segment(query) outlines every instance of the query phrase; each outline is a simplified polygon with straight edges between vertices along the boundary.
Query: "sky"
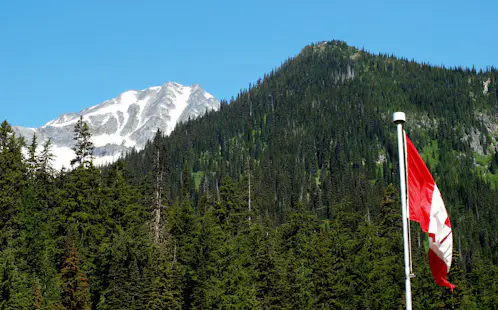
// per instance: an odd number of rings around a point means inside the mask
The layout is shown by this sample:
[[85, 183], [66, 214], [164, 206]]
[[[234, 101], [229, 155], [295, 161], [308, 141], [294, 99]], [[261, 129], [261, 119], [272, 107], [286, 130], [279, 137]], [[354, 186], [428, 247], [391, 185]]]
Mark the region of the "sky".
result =
[[411, 1], [327, 1], [259, 0], [196, 1], [192, 0], [160, 1], [92, 0], [80, 1], [0, 0], [0, 121], [5, 119], [14, 126], [38, 127], [64, 113], [76, 112], [117, 96], [124, 91], [162, 85], [170, 80], [185, 85], [198, 84], [218, 99], [229, 99], [267, 73], [276, 68], [288, 58], [296, 55], [308, 44], [337, 39], [374, 53], [386, 53], [435, 65], [473, 67], [479, 69], [491, 66], [498, 67], [497, 13], [498, 1], [423, 0]]

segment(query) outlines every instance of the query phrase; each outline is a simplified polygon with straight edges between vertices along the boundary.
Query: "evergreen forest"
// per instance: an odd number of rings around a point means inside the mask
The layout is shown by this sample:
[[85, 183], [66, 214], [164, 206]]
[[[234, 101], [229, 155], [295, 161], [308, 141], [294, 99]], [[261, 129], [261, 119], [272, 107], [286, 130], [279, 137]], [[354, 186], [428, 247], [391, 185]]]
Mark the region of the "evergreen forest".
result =
[[178, 125], [168, 137], [159, 130], [143, 151], [132, 151], [116, 162], [104, 167], [95, 167], [92, 160], [92, 139], [89, 127], [81, 118], [74, 128], [75, 151], [71, 169], [53, 170], [51, 142], [26, 141], [16, 136], [7, 120], [0, 127], [0, 309], [405, 309], [403, 253], [396, 134], [391, 113], [402, 110], [407, 116], [406, 130], [438, 183], [453, 227], [453, 263], [448, 278], [456, 287], [454, 291], [436, 285], [430, 273], [426, 249], [427, 242], [417, 223], [410, 224], [414, 275], [412, 285], [413, 309], [494, 309], [498, 308], [498, 73], [494, 67], [478, 71], [473, 68], [446, 68], [381, 54], [376, 55], [338, 41], [311, 44], [229, 100], [222, 100], [220, 110]]

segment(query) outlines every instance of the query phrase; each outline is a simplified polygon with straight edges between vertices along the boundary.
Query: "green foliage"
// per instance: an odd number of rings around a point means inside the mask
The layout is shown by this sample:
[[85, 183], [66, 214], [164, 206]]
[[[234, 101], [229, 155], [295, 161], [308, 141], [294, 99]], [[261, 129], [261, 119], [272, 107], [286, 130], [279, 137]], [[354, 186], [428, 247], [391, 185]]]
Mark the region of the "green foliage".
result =
[[439, 164], [440, 159], [438, 143], [437, 140], [433, 140], [423, 148], [422, 153], [421, 151], [421, 156], [426, 163], [427, 163], [429, 170], [430, 170], [434, 171], [435, 169]]

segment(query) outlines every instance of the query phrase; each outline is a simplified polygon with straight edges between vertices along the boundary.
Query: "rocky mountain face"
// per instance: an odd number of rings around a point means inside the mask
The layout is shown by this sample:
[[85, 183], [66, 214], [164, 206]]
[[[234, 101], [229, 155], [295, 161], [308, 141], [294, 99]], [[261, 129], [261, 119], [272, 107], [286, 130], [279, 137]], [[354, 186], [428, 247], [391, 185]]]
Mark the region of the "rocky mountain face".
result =
[[14, 131], [30, 141], [34, 133], [40, 142], [51, 139], [54, 145], [53, 152], [56, 157], [54, 167], [58, 169], [64, 166], [68, 169], [70, 160], [75, 156], [72, 148], [74, 144], [74, 126], [80, 117], [87, 122], [91, 130], [94, 146], [95, 166], [113, 162], [132, 148], [143, 149], [147, 141], [152, 138], [158, 129], [169, 135], [177, 123], [196, 118], [211, 110], [219, 110], [220, 103], [213, 96], [202, 89], [199, 85], [185, 86], [171, 81], [161, 86], [152, 87], [142, 90], [132, 90], [125, 92], [114, 98], [76, 113], [70, 113], [64, 114], [39, 128], [14, 127]]

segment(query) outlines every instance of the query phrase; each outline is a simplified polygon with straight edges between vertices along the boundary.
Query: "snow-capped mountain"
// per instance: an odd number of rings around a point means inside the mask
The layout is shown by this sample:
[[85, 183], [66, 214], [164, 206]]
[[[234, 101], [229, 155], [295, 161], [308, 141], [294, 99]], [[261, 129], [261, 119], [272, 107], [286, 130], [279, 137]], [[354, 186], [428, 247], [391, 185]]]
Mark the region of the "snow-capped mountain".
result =
[[35, 132], [40, 143], [50, 138], [54, 145], [52, 150], [56, 157], [54, 167], [59, 169], [63, 166], [69, 168], [69, 162], [75, 156], [72, 148], [74, 144], [74, 127], [81, 115], [89, 125], [94, 145], [95, 166], [113, 162], [132, 148], [143, 149], [147, 141], [151, 139], [158, 129], [169, 135], [178, 123], [201, 116], [209, 110], [219, 110], [220, 103], [211, 95], [203, 90], [199, 85], [185, 86], [171, 81], [161, 86], [152, 87], [142, 90], [132, 90], [125, 92], [114, 98], [76, 113], [70, 113], [64, 114], [39, 128], [14, 127], [15, 131], [30, 141]]

